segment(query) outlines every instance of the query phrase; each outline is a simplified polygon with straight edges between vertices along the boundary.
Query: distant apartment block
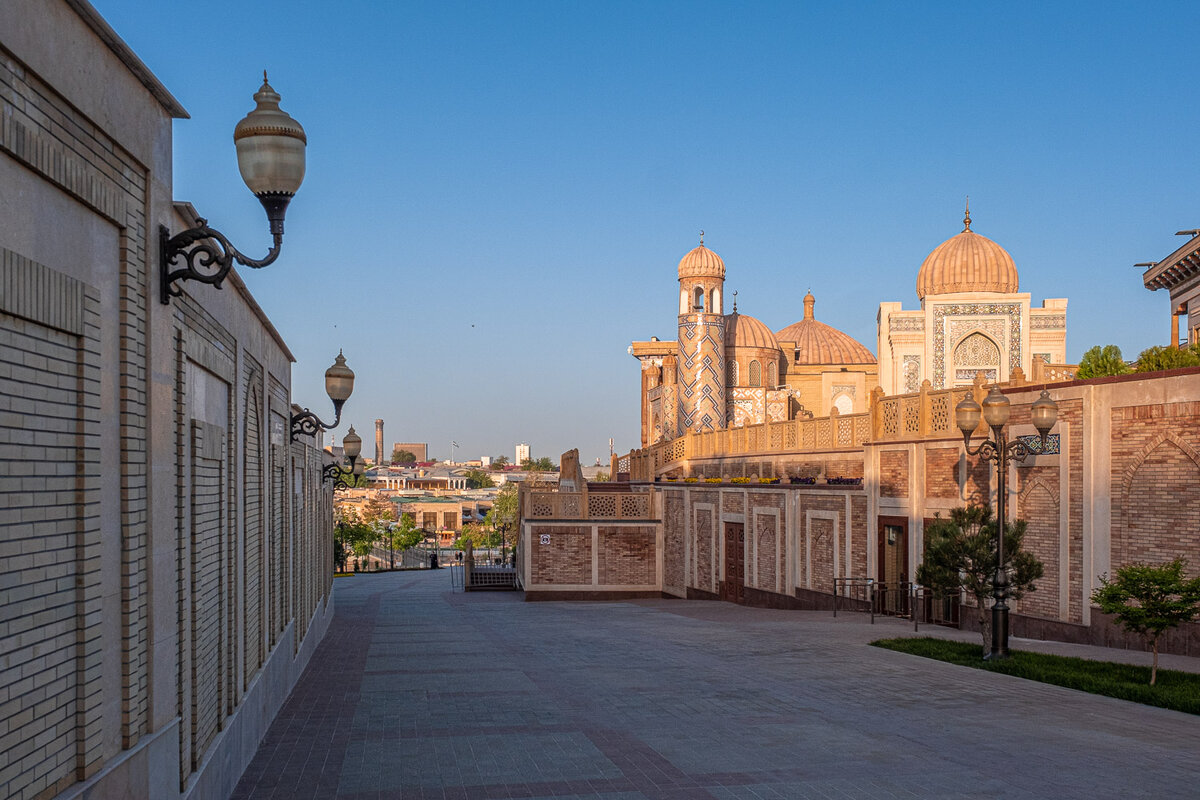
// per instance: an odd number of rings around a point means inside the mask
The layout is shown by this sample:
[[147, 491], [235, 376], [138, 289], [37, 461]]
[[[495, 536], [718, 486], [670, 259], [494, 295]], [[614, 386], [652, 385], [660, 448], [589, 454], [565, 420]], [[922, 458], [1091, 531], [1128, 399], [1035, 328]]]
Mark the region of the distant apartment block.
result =
[[424, 462], [428, 461], [428, 443], [398, 442], [393, 444], [392, 452], [399, 450], [407, 450], [415, 455], [415, 460], [419, 462]]
[[530, 447], [528, 443], [521, 443], [516, 445], [515, 450], [515, 464], [519, 465], [530, 458]]

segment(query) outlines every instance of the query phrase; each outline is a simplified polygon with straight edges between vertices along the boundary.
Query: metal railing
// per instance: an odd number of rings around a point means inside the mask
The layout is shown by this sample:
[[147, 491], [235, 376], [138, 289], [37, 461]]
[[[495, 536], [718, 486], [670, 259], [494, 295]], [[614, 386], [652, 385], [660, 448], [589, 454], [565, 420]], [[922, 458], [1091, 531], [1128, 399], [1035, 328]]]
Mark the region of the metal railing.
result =
[[[865, 604], [870, 613], [871, 623], [874, 624], [875, 610], [875, 580], [871, 578], [842, 577], [834, 579], [833, 615], [836, 619], [840, 603], [843, 598], [859, 604]], [[851, 610], [862, 610], [861, 606], [853, 609]]]
[[914, 584], [911, 587], [911, 603], [914, 631], [918, 631], [921, 623], [956, 627], [960, 627], [960, 618], [961, 598], [957, 595], [937, 594], [933, 589]]
[[906, 618], [910, 616], [912, 605], [912, 583], [906, 582], [875, 582], [875, 611], [880, 615]]

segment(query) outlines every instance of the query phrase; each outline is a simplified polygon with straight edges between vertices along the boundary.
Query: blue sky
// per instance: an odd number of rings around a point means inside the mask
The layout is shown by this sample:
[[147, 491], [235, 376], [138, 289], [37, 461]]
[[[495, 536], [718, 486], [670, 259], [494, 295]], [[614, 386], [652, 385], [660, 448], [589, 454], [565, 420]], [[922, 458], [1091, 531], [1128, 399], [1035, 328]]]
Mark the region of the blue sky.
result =
[[777, 330], [801, 318], [806, 289], [817, 297], [816, 316], [876, 350], [875, 314], [881, 300], [917, 307], [916, 272], [929, 251], [960, 230], [964, 197], [970, 194], [974, 229], [1008, 249], [1036, 306], [1046, 297], [1068, 297], [1068, 358], [1096, 344], [1116, 343], [1128, 358], [1168, 337], [1168, 299], [1143, 289], [1134, 262], [1157, 260], [1178, 246], [1174, 231], [1200, 226], [1191, 180], [1199, 173], [1188, 4], [1006, 3], [987, 6], [940, 3], [437, 3], [93, 0], [95, 6], [192, 114], [175, 125], [175, 191], [251, 255], [267, 249], [266, 217], [238, 177], [231, 128], [250, 108], [263, 68], [309, 136], [307, 178], [289, 210], [283, 254], [275, 266], [241, 274], [295, 353], [294, 400], [324, 413], [323, 373], [340, 346], [359, 378], [345, 415], [370, 442], [375, 418], [384, 418], [386, 441], [425, 441], [443, 459], [456, 439], [459, 457], [512, 453], [514, 443], [528, 440], [536, 457], [578, 447], [585, 462], [639, 445], [638, 366], [625, 352], [630, 340], [675, 337], [676, 263], [706, 229], [706, 243], [727, 262], [726, 292], [738, 291], [739, 308]]

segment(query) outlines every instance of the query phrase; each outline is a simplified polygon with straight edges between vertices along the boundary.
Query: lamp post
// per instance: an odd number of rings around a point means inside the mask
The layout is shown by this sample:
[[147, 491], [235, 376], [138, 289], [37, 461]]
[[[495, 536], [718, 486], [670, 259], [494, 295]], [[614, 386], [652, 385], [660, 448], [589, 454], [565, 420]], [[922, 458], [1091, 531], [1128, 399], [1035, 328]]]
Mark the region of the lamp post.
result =
[[343, 449], [346, 459], [349, 463], [351, 472], [354, 476], [353, 483], [347, 483], [344, 476], [345, 471], [339, 464], [335, 463], [326, 466], [323, 471], [323, 482], [326, 480], [335, 479], [333, 490], [344, 488], [354, 488], [352, 484], [357, 482], [357, 476], [362, 474], [361, 464], [358, 460], [358, 456], [361, 451], [361, 438], [355, 432], [352, 425], [343, 440]]
[[[335, 420], [330, 424], [323, 423], [316, 415], [307, 408], [291, 417], [291, 442], [299, 435], [313, 435], [319, 430], [328, 430], [339, 425], [342, 407], [348, 398], [352, 394], [355, 376], [352, 370], [347, 365], [340, 349], [334, 363], [325, 373], [326, 390], [335, 408]], [[358, 447], [361, 448], [361, 439], [358, 437]]]
[[[1005, 504], [1008, 461], [1023, 461], [1035, 451], [1019, 438], [1009, 443], [1004, 428], [1010, 417], [1010, 402], [994, 384], [981, 407], [968, 393], [955, 409], [955, 420], [962, 433], [967, 454], [984, 458], [997, 464], [997, 545], [996, 568], [993, 578], [993, 593], [991, 649], [985, 660], [1004, 659], [1008, 657], [1008, 635], [1009, 613], [1007, 598], [1009, 582], [1004, 554]], [[1048, 434], [1056, 422], [1058, 408], [1045, 389], [1031, 407], [1031, 421], [1040, 436], [1042, 449], [1045, 449]], [[980, 421], [981, 414], [992, 432], [992, 440], [985, 439], [973, 451], [970, 446], [970, 440]]]
[[[234, 247], [223, 234], [209, 226], [206, 219], [198, 218], [198, 225], [173, 236], [165, 226], [160, 226], [160, 302], [166, 304], [182, 294], [182, 286], [174, 285], [176, 281], [192, 280], [220, 287], [235, 261], [252, 268], [262, 268], [275, 261], [281, 248], [286, 208], [304, 179], [306, 135], [302, 126], [279, 107], [280, 96], [267, 82], [264, 70], [264, 82], [254, 97], [257, 107], [235, 126], [234, 139], [240, 173], [245, 183], [260, 201], [267, 214], [274, 244], [263, 259], [249, 259]], [[180, 261], [180, 266], [172, 270], [172, 263]]]

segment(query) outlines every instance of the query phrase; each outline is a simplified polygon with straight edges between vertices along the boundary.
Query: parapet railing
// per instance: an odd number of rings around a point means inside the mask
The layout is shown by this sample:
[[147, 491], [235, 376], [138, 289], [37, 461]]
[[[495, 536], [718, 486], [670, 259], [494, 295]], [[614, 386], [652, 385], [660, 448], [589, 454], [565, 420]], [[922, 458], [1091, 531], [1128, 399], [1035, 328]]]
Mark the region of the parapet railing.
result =
[[582, 492], [566, 492], [531, 490], [522, 493], [522, 519], [566, 519], [641, 520], [654, 518], [653, 494], [646, 492], [607, 493], [594, 491]]
[[[986, 394], [987, 383], [980, 372], [972, 385], [936, 390], [926, 380], [916, 393], [887, 396], [878, 387], [869, 395], [869, 409], [866, 413], [791, 420], [688, 434], [613, 458], [611, 480], [626, 474], [631, 481], [653, 481], [664, 467], [684, 460], [778, 453], [824, 452], [857, 449], [868, 443], [956, 438], [961, 435], [954, 418], [955, 405], [970, 392], [979, 403]], [[1073, 380], [1078, 365], [1045, 363], [1035, 355], [1032, 369], [1033, 379], [1029, 381], [1018, 367], [1005, 385], [1014, 388], [1031, 383], [1046, 383]]]

